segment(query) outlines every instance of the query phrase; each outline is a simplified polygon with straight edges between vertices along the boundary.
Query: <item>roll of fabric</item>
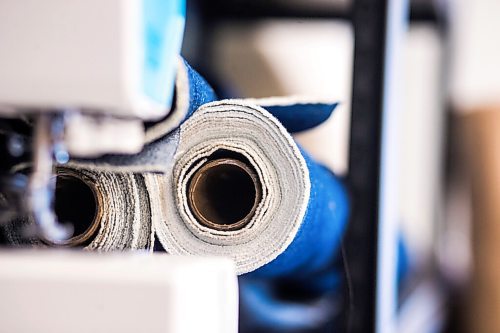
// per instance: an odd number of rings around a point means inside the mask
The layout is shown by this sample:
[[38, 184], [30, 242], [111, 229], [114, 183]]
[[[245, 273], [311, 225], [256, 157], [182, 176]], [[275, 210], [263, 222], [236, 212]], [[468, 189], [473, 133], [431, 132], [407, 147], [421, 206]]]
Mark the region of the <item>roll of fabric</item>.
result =
[[[65, 245], [77, 245], [100, 250], [151, 249], [156, 235], [165, 250], [172, 254], [215, 255], [230, 257], [235, 261], [238, 274], [253, 272], [256, 276], [277, 277], [293, 274], [300, 277], [325, 269], [336, 255], [347, 220], [348, 208], [347, 196], [340, 181], [327, 169], [313, 161], [294, 141], [289, 132], [296, 132], [318, 125], [329, 117], [335, 107], [335, 103], [299, 100], [295, 98], [273, 98], [257, 100], [228, 100], [213, 102], [215, 95], [209, 85], [184, 61], [180, 61], [176, 84], [175, 103], [169, 116], [157, 123], [145, 124], [147, 144], [138, 155], [107, 155], [97, 159], [78, 159], [60, 167], [60, 173], [80, 180], [90, 189], [94, 197], [95, 213], [86, 219], [86, 227], [76, 226], [79, 233]], [[22, 244], [20, 226], [30, 224], [30, 218], [8, 224], [7, 235], [10, 243]], [[60, 197], [67, 198], [69, 207], [81, 201], [72, 193]], [[29, 244], [42, 244], [30, 238]]]
[[70, 222], [74, 228], [74, 236], [66, 241], [54, 244], [50, 239], [39, 239], [29, 235], [33, 220], [28, 216], [14, 219], [4, 226], [4, 231], [9, 243], [13, 245], [56, 246], [79, 246], [91, 250], [102, 250], [151, 249], [154, 239], [151, 224], [151, 216], [149, 198], [143, 177], [139, 174], [123, 173], [97, 172], [78, 168], [59, 167], [56, 172], [56, 186], [55, 211], [62, 223]]
[[174, 254], [215, 255], [231, 257], [235, 262], [239, 275], [260, 269], [254, 274], [275, 277], [293, 273], [304, 274], [321, 269], [331, 261], [337, 250], [346, 223], [348, 211], [347, 196], [340, 182], [330, 171], [313, 161], [294, 141], [283, 125], [268, 112], [261, 107], [243, 100], [226, 100], [202, 105], [180, 128], [178, 146], [172, 167], [164, 174], [145, 174], [145, 180], [151, 199], [153, 226], [159, 240], [167, 252]]

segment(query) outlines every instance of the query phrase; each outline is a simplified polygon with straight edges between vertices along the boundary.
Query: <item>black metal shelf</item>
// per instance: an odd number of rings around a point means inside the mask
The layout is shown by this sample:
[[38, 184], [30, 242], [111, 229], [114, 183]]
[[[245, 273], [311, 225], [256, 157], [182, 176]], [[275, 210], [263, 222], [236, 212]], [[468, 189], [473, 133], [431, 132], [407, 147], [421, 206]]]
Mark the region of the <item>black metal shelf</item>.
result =
[[[212, 20], [255, 20], [271, 18], [306, 19], [328, 19], [353, 20], [358, 7], [363, 7], [357, 0], [353, 0], [353, 5], [347, 6], [338, 5], [336, 6], [313, 6], [313, 7], [285, 4], [285, 1], [278, 2], [251, 0], [213, 0], [209, 1], [200, 1], [199, 6], [203, 16]], [[435, 6], [429, 1], [412, 1], [410, 4], [410, 22], [415, 23], [421, 22], [436, 23], [441, 20], [440, 14]]]

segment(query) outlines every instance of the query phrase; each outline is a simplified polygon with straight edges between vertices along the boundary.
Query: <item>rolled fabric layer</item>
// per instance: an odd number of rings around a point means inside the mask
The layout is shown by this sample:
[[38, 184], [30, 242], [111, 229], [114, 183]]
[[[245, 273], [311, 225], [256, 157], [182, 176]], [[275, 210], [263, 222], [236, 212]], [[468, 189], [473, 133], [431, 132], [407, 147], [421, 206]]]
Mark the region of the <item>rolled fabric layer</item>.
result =
[[299, 148], [285, 128], [269, 113], [261, 107], [239, 100], [228, 100], [202, 105], [179, 129], [179, 141], [172, 168], [165, 174], [145, 174], [145, 179], [151, 199], [153, 226], [159, 240], [167, 252], [174, 254], [219, 255], [234, 258], [239, 275], [260, 269], [257, 273], [267, 276], [280, 276], [291, 273], [305, 274], [322, 268], [330, 262], [336, 253], [347, 219], [347, 197], [339, 181], [326, 169], [315, 163]]
[[9, 242], [14, 245], [58, 246], [81, 246], [91, 250], [151, 249], [154, 241], [153, 231], [151, 227], [151, 215], [148, 195], [143, 177], [139, 175], [128, 173], [95, 172], [89, 170], [61, 167], [56, 170], [56, 198], [55, 212], [61, 222], [71, 223], [75, 230], [73, 237], [66, 241], [55, 244], [50, 240], [40, 240], [33, 238], [25, 237], [26, 231], [33, 222], [30, 217], [13, 219], [5, 227], [5, 234]]

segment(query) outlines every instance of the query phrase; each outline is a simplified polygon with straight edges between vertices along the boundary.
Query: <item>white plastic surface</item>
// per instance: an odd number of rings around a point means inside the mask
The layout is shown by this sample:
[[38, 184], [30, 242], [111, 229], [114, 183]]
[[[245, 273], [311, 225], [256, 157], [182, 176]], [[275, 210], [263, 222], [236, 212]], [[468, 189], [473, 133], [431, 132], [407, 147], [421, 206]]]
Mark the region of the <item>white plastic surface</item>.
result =
[[151, 333], [190, 333], [194, 332], [215, 333], [237, 333], [238, 301], [237, 280], [232, 261], [220, 258], [174, 257], [164, 254], [134, 253], [104, 254], [62, 251], [33, 251], [11, 252], [4, 250], [0, 252], [0, 332], [19, 333], [48, 332], [53, 333], [109, 333], [113, 332], [128, 333], [146, 332]]
[[0, 107], [0, 113], [18, 112], [19, 108], [35, 108], [42, 110], [69, 108], [79, 108], [91, 112], [105, 113], [123, 117], [137, 117], [143, 119], [155, 119], [168, 114], [167, 104], [155, 102], [143, 94], [141, 78], [144, 54], [143, 39], [142, 0], [87, 0], [83, 1], [71, 0], [1, 0], [0, 5], [0, 106], [15, 106], [15, 108]]

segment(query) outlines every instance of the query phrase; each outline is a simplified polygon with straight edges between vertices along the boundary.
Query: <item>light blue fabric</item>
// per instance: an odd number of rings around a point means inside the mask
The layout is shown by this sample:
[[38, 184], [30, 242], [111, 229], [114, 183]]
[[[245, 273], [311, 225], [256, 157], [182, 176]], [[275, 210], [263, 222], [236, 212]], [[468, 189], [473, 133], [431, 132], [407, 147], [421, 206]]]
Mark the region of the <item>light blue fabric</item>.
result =
[[142, 83], [144, 94], [154, 101], [163, 105], [171, 105], [174, 88], [174, 81], [177, 63], [177, 59], [181, 49], [184, 31], [186, 8], [185, 0], [145, 0], [142, 2], [143, 8], [143, 32], [144, 54], [142, 77]]

